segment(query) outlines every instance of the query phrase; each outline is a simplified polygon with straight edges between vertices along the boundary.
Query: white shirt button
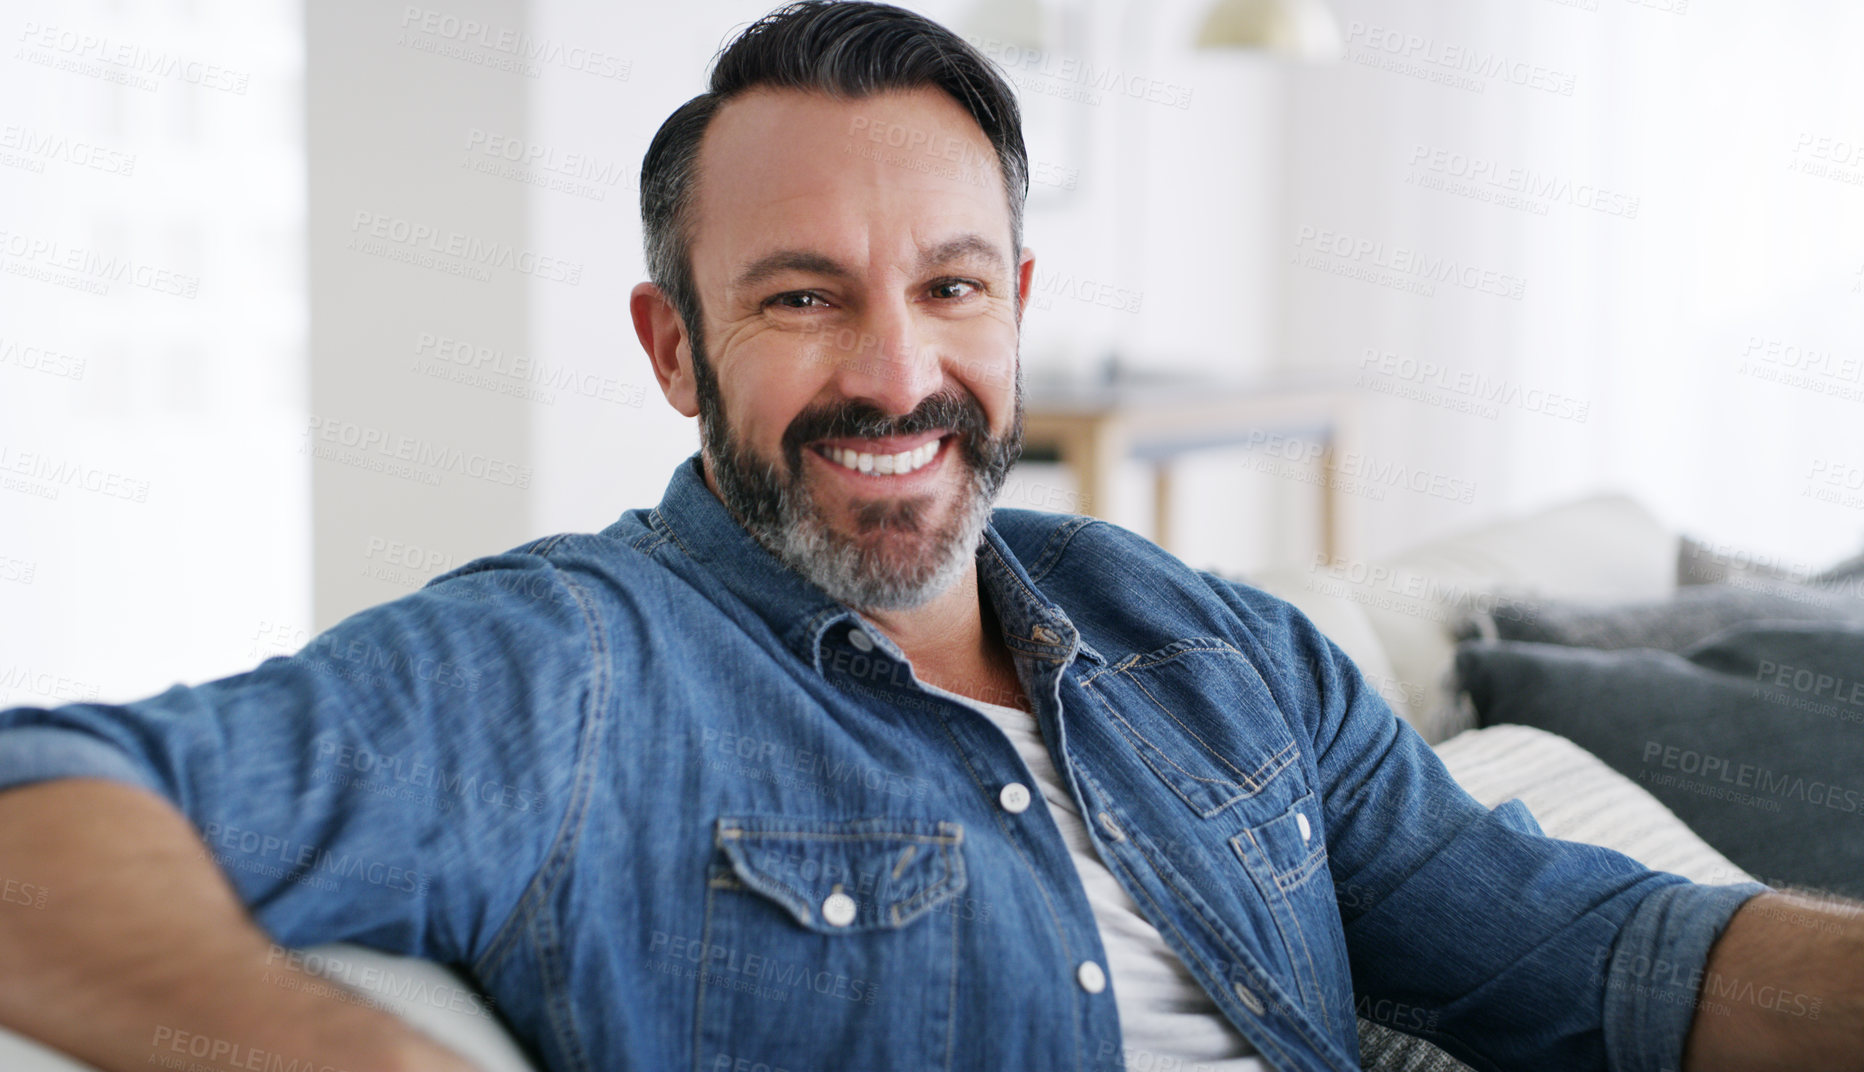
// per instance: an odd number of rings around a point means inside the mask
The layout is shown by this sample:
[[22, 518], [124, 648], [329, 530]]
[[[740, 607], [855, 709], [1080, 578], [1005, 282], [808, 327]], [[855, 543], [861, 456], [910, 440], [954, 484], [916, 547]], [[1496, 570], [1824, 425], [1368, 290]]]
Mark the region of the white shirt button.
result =
[[1310, 822], [1304, 813], [1297, 813], [1297, 826], [1301, 837], [1304, 842], [1311, 840], [1312, 832]]
[[1029, 789], [1021, 783], [1014, 782], [1004, 785], [1000, 791], [999, 800], [1005, 811], [1014, 814], [1020, 814], [1030, 806], [1032, 799]]
[[1245, 1007], [1254, 1015], [1259, 1016], [1263, 1014], [1265, 1007], [1259, 998], [1241, 982], [1239, 981], [1233, 984], [1233, 991]]
[[864, 653], [873, 651], [875, 645], [872, 639], [863, 629], [857, 627], [849, 629], [848, 638], [851, 645], [859, 651]]
[[1091, 994], [1097, 994], [1103, 991], [1106, 985], [1105, 973], [1097, 963], [1090, 961], [1084, 961], [1077, 967], [1077, 981], [1084, 991]]
[[824, 921], [833, 927], [845, 927], [854, 921], [857, 911], [856, 903], [851, 897], [844, 893], [837, 891], [829, 895], [822, 904], [821, 910]]

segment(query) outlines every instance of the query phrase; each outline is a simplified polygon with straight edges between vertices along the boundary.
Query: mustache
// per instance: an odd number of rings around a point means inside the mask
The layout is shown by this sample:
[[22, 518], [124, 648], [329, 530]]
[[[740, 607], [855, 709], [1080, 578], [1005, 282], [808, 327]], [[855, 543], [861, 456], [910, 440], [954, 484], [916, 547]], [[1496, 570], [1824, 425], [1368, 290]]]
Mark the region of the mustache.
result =
[[798, 414], [786, 429], [782, 439], [782, 451], [793, 473], [800, 471], [802, 446], [817, 440], [842, 437], [871, 438], [908, 435], [947, 430], [957, 435], [967, 454], [976, 454], [989, 439], [988, 417], [975, 397], [949, 388], [926, 398], [906, 415], [888, 415], [868, 401], [849, 400], [812, 407]]

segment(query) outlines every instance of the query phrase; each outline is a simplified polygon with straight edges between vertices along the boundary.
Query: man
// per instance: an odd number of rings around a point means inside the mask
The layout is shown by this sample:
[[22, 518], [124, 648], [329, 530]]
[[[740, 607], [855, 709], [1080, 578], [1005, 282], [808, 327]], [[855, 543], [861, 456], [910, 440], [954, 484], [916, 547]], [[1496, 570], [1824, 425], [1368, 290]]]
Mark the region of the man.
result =
[[[1013, 95], [976, 52], [934, 23], [887, 6], [809, 2], [777, 11], [721, 54], [708, 92], [675, 112], [649, 148], [641, 177], [651, 283], [632, 292], [632, 319], [670, 404], [701, 421], [703, 452], [676, 472], [663, 502], [593, 535], [558, 536], [471, 564], [247, 674], [124, 706], [80, 705], [0, 714], [0, 865], [57, 892], [41, 912], [0, 914], [0, 1019], [106, 1068], [145, 1068], [164, 1029], [346, 1069], [461, 1069], [458, 1059], [379, 1013], [262, 980], [274, 947], [346, 940], [461, 965], [550, 1069], [890, 1069], [1357, 1068], [1356, 1009], [1368, 1000], [1479, 1069], [1858, 1068], [1864, 935], [1852, 917], [1754, 886], [1698, 887], [1604, 850], [1546, 839], [1518, 802], [1489, 813], [1464, 795], [1337, 649], [1286, 603], [1185, 567], [1148, 543], [1101, 522], [989, 508], [1020, 439], [1016, 342], [1034, 263], [1019, 234], [1027, 168]], [[1822, 997], [1816, 1020], [1736, 995], [1695, 1008], [1705, 978]]]

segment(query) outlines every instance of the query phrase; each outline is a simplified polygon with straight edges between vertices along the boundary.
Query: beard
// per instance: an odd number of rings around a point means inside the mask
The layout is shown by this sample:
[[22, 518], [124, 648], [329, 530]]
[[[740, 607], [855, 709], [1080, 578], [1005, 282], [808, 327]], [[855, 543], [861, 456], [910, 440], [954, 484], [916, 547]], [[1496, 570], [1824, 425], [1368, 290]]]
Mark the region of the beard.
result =
[[[902, 610], [920, 606], [950, 587], [973, 561], [998, 492], [1022, 448], [1023, 392], [1019, 366], [1011, 428], [1002, 437], [992, 437], [986, 414], [974, 395], [949, 387], [926, 398], [907, 415], [890, 417], [868, 402], [849, 400], [804, 409], [784, 431], [779, 459], [766, 459], [737, 436], [725, 417], [719, 387], [697, 334], [690, 332], [703, 453], [724, 505], [758, 542], [789, 567], [845, 605], [864, 610]], [[838, 530], [818, 503], [804, 468], [806, 444], [825, 438], [909, 435], [948, 430], [951, 459], [965, 468], [956, 503], [940, 518], [941, 501], [932, 495], [854, 500], [851, 505], [853, 532]]]

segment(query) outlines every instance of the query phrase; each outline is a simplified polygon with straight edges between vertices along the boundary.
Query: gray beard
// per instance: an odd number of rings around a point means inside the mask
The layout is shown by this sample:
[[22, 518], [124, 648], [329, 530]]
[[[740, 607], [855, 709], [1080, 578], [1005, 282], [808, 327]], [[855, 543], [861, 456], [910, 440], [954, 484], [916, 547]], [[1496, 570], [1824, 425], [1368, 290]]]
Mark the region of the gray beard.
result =
[[697, 345], [694, 359], [704, 457], [725, 506], [764, 548], [838, 602], [861, 610], [903, 610], [919, 607], [950, 588], [973, 562], [998, 491], [1020, 452], [1023, 415], [1022, 385], [1018, 375], [1013, 426], [1001, 439], [957, 428], [943, 448], [953, 455], [945, 463], [965, 465], [968, 474], [955, 509], [943, 523], [929, 530], [925, 514], [937, 504], [928, 498], [856, 502], [854, 511], [856, 532], [848, 535], [833, 528], [810, 492], [800, 446], [788, 445], [780, 462], [764, 459], [739, 440], [724, 417], [716, 380]]
[[[971, 470], [958, 506], [943, 524], [928, 530], [923, 516], [932, 504], [924, 500], [870, 503], [856, 508], [857, 533], [852, 536], [832, 528], [802, 479], [777, 483], [774, 516], [751, 522], [749, 513], [739, 513], [753, 537], [785, 563], [839, 602], [862, 610], [903, 610], [921, 606], [954, 585], [974, 559], [998, 489], [983, 472]], [[717, 480], [722, 492], [729, 484], [723, 473], [735, 463], [718, 460]], [[775, 466], [764, 466], [767, 477], [776, 477]], [[732, 508], [734, 496], [726, 495], [726, 505]]]

